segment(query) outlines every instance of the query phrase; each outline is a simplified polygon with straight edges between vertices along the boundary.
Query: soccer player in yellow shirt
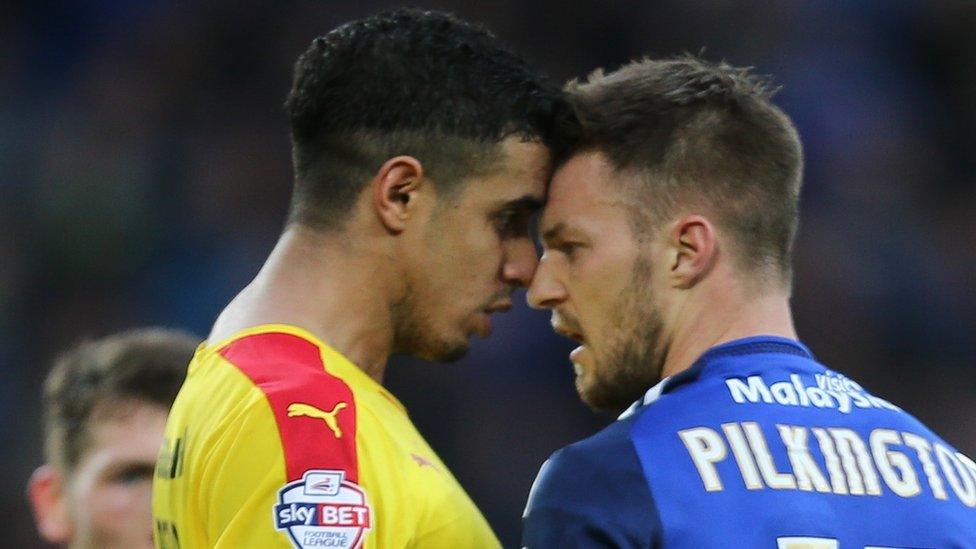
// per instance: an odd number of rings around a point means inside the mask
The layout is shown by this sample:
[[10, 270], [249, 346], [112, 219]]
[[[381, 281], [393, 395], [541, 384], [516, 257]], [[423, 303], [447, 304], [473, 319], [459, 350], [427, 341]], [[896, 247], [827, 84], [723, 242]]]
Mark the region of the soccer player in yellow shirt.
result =
[[280, 240], [256, 278], [225, 308], [189, 367], [188, 378], [172, 409], [154, 483], [155, 543], [162, 548], [383, 547], [497, 547], [499, 542], [474, 504], [413, 426], [402, 405], [381, 384], [387, 359], [393, 352], [446, 362], [464, 355], [472, 335], [488, 336], [492, 313], [509, 309], [512, 289], [528, 284], [538, 262], [529, 231], [529, 217], [543, 202], [549, 171], [552, 127], [565, 108], [560, 93], [482, 29], [442, 13], [398, 9], [344, 25], [315, 40], [298, 61], [286, 107], [291, 123], [295, 180], [289, 218]]

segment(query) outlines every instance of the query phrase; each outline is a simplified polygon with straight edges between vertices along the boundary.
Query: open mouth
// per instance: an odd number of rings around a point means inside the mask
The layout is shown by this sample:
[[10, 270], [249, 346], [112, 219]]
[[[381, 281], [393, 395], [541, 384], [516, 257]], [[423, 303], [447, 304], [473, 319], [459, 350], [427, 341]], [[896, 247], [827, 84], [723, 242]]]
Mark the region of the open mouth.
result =
[[492, 324], [491, 315], [495, 313], [506, 312], [512, 308], [512, 304], [511, 300], [506, 298], [495, 302], [477, 312], [476, 315], [479, 319], [477, 323], [478, 327], [476, 330], [479, 336], [483, 338], [488, 337], [491, 333], [493, 328]]
[[505, 312], [509, 311], [512, 307], [512, 302], [507, 300], [497, 303], [495, 303], [484, 309], [484, 312], [488, 314], [499, 312]]
[[571, 329], [563, 324], [554, 322], [553, 327], [555, 331], [563, 336], [580, 344], [579, 346], [572, 350], [568, 357], [573, 366], [577, 377], [583, 373], [583, 368], [581, 364], [581, 358], [587, 349], [585, 339], [581, 332]]
[[554, 330], [565, 337], [574, 341], [581, 344], [585, 344], [585, 339], [581, 333], [570, 329], [562, 325], [554, 325]]
[[574, 370], [577, 376], [581, 375], [583, 373], [584, 369], [582, 365], [582, 355], [587, 351], [587, 347], [585, 345], [581, 345], [571, 351], [568, 357], [574, 368]]

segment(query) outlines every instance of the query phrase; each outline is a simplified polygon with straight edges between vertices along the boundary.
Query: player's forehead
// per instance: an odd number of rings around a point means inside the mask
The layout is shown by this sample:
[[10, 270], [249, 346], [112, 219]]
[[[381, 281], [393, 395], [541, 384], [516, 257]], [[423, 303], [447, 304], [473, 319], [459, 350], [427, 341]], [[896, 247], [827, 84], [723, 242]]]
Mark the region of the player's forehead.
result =
[[545, 181], [550, 174], [551, 166], [551, 150], [540, 141], [513, 135], [505, 138], [500, 144], [501, 158], [503, 163], [511, 173], [520, 175], [528, 179]]
[[504, 139], [499, 145], [498, 158], [488, 172], [469, 179], [461, 197], [462, 202], [478, 208], [498, 209], [512, 204], [519, 205], [533, 205], [537, 210], [545, 200], [546, 190], [551, 172], [551, 155], [549, 149], [542, 144], [534, 141], [528, 141], [516, 136], [511, 136]]
[[551, 154], [548, 148], [538, 141], [529, 141], [517, 136], [511, 136], [502, 141], [501, 148], [501, 176], [506, 180], [507, 184], [497, 190], [500, 197], [511, 199], [516, 199], [526, 195], [534, 197], [540, 202], [545, 199], [546, 189], [551, 172]]
[[158, 404], [132, 400], [105, 404], [95, 411], [88, 427], [88, 441], [86, 453], [103, 452], [108, 451], [113, 455], [124, 457], [154, 456], [162, 441], [168, 411]]
[[621, 203], [620, 193], [616, 191], [612, 179], [615, 175], [612, 168], [601, 153], [589, 152], [573, 156], [556, 170], [549, 185], [546, 204], [540, 219], [539, 230], [544, 241], [547, 236], [556, 236], [575, 230], [581, 230], [620, 215]]

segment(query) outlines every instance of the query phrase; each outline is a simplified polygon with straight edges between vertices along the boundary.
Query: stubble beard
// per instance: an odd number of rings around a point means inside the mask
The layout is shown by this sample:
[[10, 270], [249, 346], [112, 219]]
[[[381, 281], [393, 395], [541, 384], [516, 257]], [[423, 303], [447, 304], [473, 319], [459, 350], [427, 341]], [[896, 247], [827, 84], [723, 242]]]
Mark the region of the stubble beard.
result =
[[590, 375], [594, 377], [588, 387], [577, 386], [583, 401], [594, 410], [618, 413], [643, 396], [646, 391], [659, 381], [664, 355], [661, 343], [663, 336], [663, 319], [661, 313], [654, 305], [651, 289], [652, 272], [650, 262], [644, 258], [638, 258], [635, 262], [631, 279], [626, 287], [617, 297], [611, 311], [620, 311], [615, 317], [619, 320], [608, 326], [604, 339], [609, 345], [603, 357], [595, 357], [597, 363]]
[[438, 337], [436, 325], [428, 314], [424, 313], [420, 305], [420, 299], [409, 284], [403, 297], [391, 307], [391, 316], [393, 324], [393, 353], [406, 355], [430, 361], [453, 362], [466, 355], [469, 345], [467, 340], [460, 341], [450, 341], [443, 337]]

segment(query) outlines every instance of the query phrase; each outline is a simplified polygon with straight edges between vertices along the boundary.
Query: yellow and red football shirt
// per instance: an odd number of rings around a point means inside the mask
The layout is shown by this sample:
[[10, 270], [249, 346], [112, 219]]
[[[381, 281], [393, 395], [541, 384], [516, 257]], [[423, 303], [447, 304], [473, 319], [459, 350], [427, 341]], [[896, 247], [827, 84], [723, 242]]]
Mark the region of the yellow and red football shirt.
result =
[[497, 547], [501, 546], [478, 509], [415, 428], [402, 405], [389, 392], [337, 352], [303, 329], [285, 325], [265, 325], [242, 331], [229, 340], [198, 349], [169, 417], [154, 482], [153, 505], [157, 547], [162, 549], [311, 547], [370, 548], [422, 547], [427, 548]]

